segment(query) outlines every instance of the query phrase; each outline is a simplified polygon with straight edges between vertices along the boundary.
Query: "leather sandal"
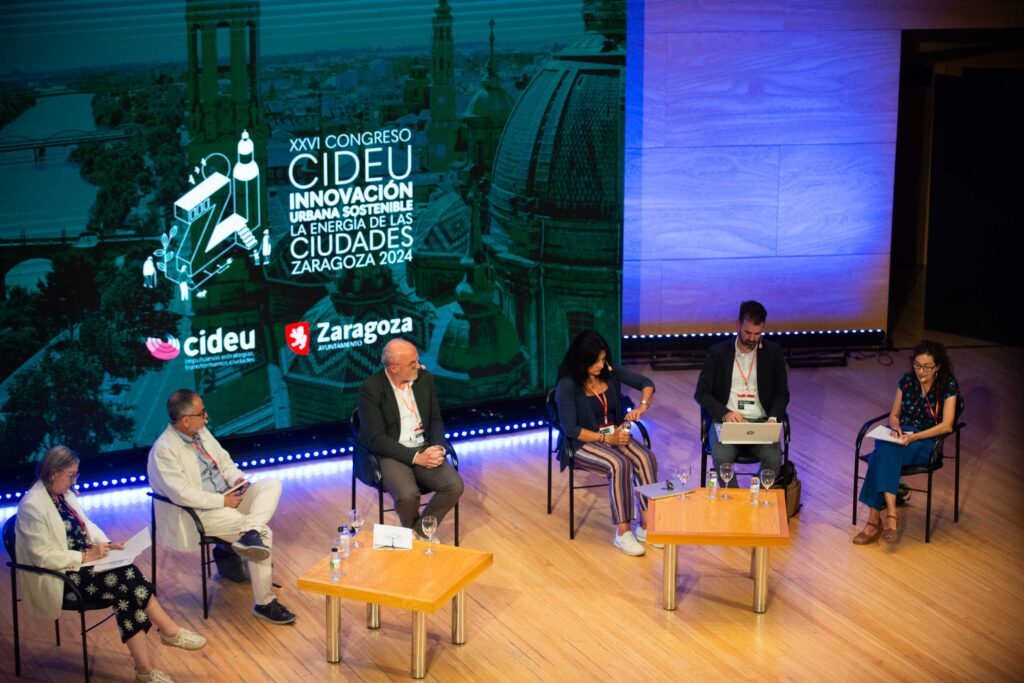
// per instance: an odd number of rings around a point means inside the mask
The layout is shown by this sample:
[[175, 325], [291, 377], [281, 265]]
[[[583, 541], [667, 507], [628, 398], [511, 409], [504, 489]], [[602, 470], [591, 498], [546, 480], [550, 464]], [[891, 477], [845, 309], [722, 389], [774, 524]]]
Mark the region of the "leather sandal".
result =
[[[865, 526], [865, 529], [858, 533], [852, 540], [853, 543], [859, 545], [866, 545], [876, 542], [881, 534], [882, 530], [880, 524], [868, 522]], [[867, 532], [868, 527], [872, 527], [876, 530], [872, 533]]]
[[890, 518], [896, 520], [895, 529], [891, 529], [885, 528], [882, 532], [882, 536], [885, 541], [890, 544], [898, 543], [900, 538], [899, 529], [899, 516], [894, 514], [888, 514], [886, 519]]

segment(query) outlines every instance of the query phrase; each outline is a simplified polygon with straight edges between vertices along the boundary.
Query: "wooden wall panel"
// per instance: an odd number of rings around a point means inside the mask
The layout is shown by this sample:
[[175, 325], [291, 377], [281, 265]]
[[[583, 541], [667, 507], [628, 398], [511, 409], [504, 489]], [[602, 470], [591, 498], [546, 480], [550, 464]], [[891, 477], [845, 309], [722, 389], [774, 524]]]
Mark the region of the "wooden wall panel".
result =
[[702, 31], [776, 31], [784, 29], [785, 11], [785, 0], [648, 0], [631, 4], [644, 4], [645, 33], [649, 34], [662, 32], [679, 33]]
[[785, 146], [780, 149], [779, 178], [779, 226], [777, 254], [782, 255], [809, 255], [874, 254], [889, 253], [892, 212], [891, 195], [893, 184], [895, 146], [889, 143], [859, 145], [809, 145]]
[[[888, 254], [871, 255], [662, 260], [657, 270], [649, 260], [641, 263], [639, 320], [624, 322], [623, 334], [680, 332], [677, 320], [687, 320], [686, 332], [718, 332], [733, 330], [739, 302], [751, 298], [761, 299], [769, 313], [769, 324], [775, 330], [800, 330], [823, 329], [815, 312], [829, 311], [828, 324], [835, 328], [862, 328], [865, 320], [885, 319], [887, 300], [875, 294], [885, 290], [889, 269]], [[648, 302], [660, 298], [660, 307]]]
[[1024, 3], [1019, 0], [859, 0], [855, 2], [848, 0], [787, 0], [785, 7], [785, 26], [786, 30], [849, 29], [956, 29], [1024, 26]]
[[713, 147], [647, 150], [640, 159], [641, 168], [636, 170], [633, 158], [628, 173], [631, 185], [639, 180], [639, 205], [627, 212], [632, 226], [642, 227], [642, 235], [636, 245], [640, 259], [711, 258], [730, 256], [769, 256], [775, 254], [778, 223], [779, 148], [775, 146]]
[[670, 147], [763, 144], [823, 144], [895, 141], [900, 38], [898, 31], [854, 31], [846, 32], [742, 32], [681, 34], [667, 43], [669, 71], [665, 75], [669, 126], [665, 140]]

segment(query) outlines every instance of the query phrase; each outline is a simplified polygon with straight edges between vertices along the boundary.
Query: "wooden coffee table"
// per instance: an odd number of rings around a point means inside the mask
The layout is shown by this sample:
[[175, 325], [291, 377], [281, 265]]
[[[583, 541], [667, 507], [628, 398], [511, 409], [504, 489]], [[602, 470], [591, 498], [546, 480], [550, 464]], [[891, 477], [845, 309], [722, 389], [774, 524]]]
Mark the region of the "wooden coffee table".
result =
[[369, 545], [353, 550], [350, 558], [342, 561], [343, 577], [336, 583], [329, 579], [329, 557], [324, 558], [297, 581], [299, 591], [326, 595], [326, 659], [334, 663], [341, 661], [340, 640], [340, 600], [344, 598], [367, 602], [367, 626], [372, 629], [379, 628], [380, 622], [379, 606], [383, 605], [411, 610], [413, 614], [412, 635], [411, 674], [415, 679], [425, 677], [426, 627], [425, 614], [434, 612], [447, 600], [452, 599], [452, 643], [459, 644], [465, 643], [465, 587], [493, 563], [493, 555], [489, 552], [433, 543], [434, 555], [424, 555], [427, 543], [415, 540], [412, 551], [373, 550]]
[[677, 545], [752, 546], [751, 574], [754, 580], [753, 611], [761, 614], [766, 610], [767, 596], [767, 569], [768, 547], [789, 546], [788, 521], [783, 490], [779, 489], [769, 491], [771, 506], [750, 506], [748, 489], [729, 489], [731, 499], [708, 499], [706, 489], [697, 489], [682, 500], [675, 496], [650, 501], [647, 543], [664, 543], [663, 606], [665, 610], [676, 610]]

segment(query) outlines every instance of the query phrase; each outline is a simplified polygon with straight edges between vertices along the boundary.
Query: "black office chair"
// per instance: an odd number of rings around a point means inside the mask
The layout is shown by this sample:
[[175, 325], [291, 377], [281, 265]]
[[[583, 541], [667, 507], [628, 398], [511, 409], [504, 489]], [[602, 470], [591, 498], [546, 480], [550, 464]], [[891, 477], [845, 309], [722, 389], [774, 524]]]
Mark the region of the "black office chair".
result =
[[[701, 429], [700, 433], [701, 443], [701, 469], [700, 476], [701, 488], [706, 484], [709, 457], [713, 462], [711, 441], [709, 434], [714, 424], [713, 417], [701, 406]], [[789, 461], [789, 452], [791, 429], [788, 414], [784, 414], [781, 421], [782, 427], [782, 465]], [[755, 456], [742, 449], [737, 455], [736, 463], [741, 465], [754, 464], [759, 464], [759, 460]], [[755, 469], [748, 472], [736, 471], [736, 475], [742, 474], [754, 476], [760, 471]]]
[[[356, 492], [357, 472], [356, 457], [368, 457], [370, 462], [370, 468], [363, 468], [373, 477], [372, 481], [363, 480], [363, 483], [375, 489], [378, 494], [379, 523], [384, 524], [384, 513], [394, 511], [393, 507], [385, 508], [384, 501], [384, 489], [382, 485], [382, 474], [379, 457], [365, 449], [357, 446], [353, 454], [351, 488], [351, 509], [356, 508]], [[357, 408], [352, 413], [349, 424], [354, 442], [358, 445], [360, 422]], [[459, 547], [459, 502], [457, 502], [453, 510], [454, 545]], [[459, 467], [457, 454], [450, 443], [446, 441], [445, 448], [453, 467], [457, 472]], [[424, 494], [429, 492], [420, 490]], [[422, 507], [426, 503], [420, 503]]]
[[[944, 442], [950, 435], [937, 437], [933, 446], [929, 462], [925, 464], [904, 466], [901, 471], [901, 477], [927, 474], [927, 489], [908, 487], [909, 490], [926, 493], [926, 543], [930, 543], [931, 514], [934, 472], [943, 467], [945, 457], [944, 450]], [[867, 462], [869, 455], [861, 455], [861, 447], [866, 434], [873, 425], [889, 417], [889, 412], [866, 421], [858, 433], [855, 444], [852, 519], [853, 526], [857, 524], [858, 497], [858, 480], [863, 478], [859, 473], [861, 461]], [[955, 440], [954, 466], [954, 523], [958, 523], [959, 511], [960, 434], [960, 430], [966, 425], [961, 420], [965, 405], [962, 395], [958, 395], [952, 434]]]
[[192, 520], [195, 525], [199, 537], [200, 567], [203, 601], [203, 618], [208, 619], [209, 610], [207, 581], [212, 577], [210, 566], [215, 562], [211, 556], [211, 546], [221, 542], [219, 538], [206, 535], [204, 527], [197, 513], [192, 508], [175, 503], [169, 498], [151, 491], [147, 493], [151, 498], [151, 544], [152, 582], [154, 596], [157, 592], [157, 560], [156, 556], [157, 540], [157, 531], [155, 507], [157, 501], [174, 506], [184, 511]]
[[[4, 546], [11, 560], [7, 564], [11, 571], [11, 589], [15, 666], [16, 675], [20, 677], [20, 654], [19, 623], [16, 570], [58, 577], [64, 584], [64, 596], [69, 592], [75, 595], [77, 608], [63, 608], [78, 611], [80, 618], [84, 675], [84, 680], [88, 683], [90, 679], [87, 643], [87, 633], [114, 616], [114, 612], [110, 606], [99, 602], [85, 599], [79, 587], [62, 572], [17, 562], [15, 537], [17, 515], [13, 515], [4, 525], [2, 532]], [[85, 612], [111, 608], [111, 613], [91, 626], [86, 627]], [[56, 646], [61, 646], [59, 619], [54, 621]]]
[[[595, 484], [575, 485], [575, 455], [566, 437], [560, 443], [555, 440], [554, 433], [555, 429], [561, 430], [554, 388], [548, 391], [546, 398], [546, 404], [548, 415], [548, 462], [547, 485], [547, 511], [550, 515], [553, 509], [552, 496], [553, 461], [556, 455], [560, 463], [565, 463], [569, 471], [569, 532], [571, 541], [575, 539], [575, 527], [574, 494], [575, 490], [608, 486], [607, 482]], [[650, 449], [650, 441], [647, 429], [641, 422], [637, 421], [635, 425], [641, 436], [642, 442], [645, 448]], [[629, 398], [623, 396], [624, 413], [631, 412], [633, 405]]]

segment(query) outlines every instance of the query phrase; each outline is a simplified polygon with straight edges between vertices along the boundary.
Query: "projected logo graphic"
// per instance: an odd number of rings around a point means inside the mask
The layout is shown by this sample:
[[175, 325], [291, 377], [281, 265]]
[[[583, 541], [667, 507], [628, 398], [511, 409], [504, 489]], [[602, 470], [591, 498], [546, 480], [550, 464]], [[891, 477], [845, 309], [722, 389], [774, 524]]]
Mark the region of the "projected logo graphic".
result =
[[151, 337], [147, 338], [145, 345], [150, 354], [155, 358], [162, 361], [167, 361], [176, 358], [180, 352], [180, 343], [175, 337], [168, 335], [166, 341], [156, 338]]
[[261, 226], [260, 204], [261, 188], [260, 170], [254, 158], [254, 145], [247, 131], [243, 131], [239, 140], [234, 164], [223, 154], [216, 152], [203, 158], [200, 166], [194, 167], [188, 181], [194, 186], [174, 203], [174, 225], [161, 238], [162, 248], [156, 250], [144, 266], [143, 277], [145, 287], [155, 287], [158, 270], [177, 287], [179, 301], [188, 301], [210, 279], [229, 268], [237, 256], [250, 256], [258, 266], [269, 261], [271, 246], [266, 228], [262, 238], [258, 240], [255, 233]]
[[285, 330], [286, 341], [289, 349], [296, 354], [304, 356], [308, 355], [310, 344], [310, 326], [308, 322], [299, 322], [286, 325]]

